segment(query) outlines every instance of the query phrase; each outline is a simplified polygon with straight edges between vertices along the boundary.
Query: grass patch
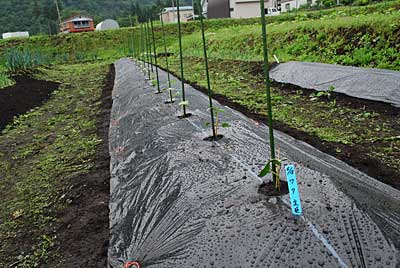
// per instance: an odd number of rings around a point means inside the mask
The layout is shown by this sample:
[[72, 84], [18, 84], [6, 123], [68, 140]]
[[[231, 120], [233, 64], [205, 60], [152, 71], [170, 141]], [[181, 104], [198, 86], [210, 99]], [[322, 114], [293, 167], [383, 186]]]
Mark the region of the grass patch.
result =
[[69, 179], [75, 176], [89, 172], [93, 166], [93, 159], [97, 147], [101, 141], [96, 134], [96, 116], [99, 112], [99, 99], [101, 95], [103, 82], [108, 70], [108, 63], [96, 63], [92, 64], [61, 66], [54, 69], [43, 69], [39, 78], [61, 82], [61, 87], [53, 93], [52, 98], [41, 107], [17, 118], [0, 136], [0, 194], [2, 206], [0, 208], [0, 266], [5, 268], [15, 263], [14, 267], [44, 267], [55, 258], [61, 258], [54, 247], [57, 237], [53, 230], [57, 214], [73, 201], [68, 198], [68, 194], [71, 189]]
[[[328, 17], [320, 19], [306, 21], [273, 23], [268, 25], [268, 42], [271, 59], [274, 54], [282, 61], [290, 61], [294, 60], [329, 63], [365, 67], [373, 67], [400, 70], [400, 45], [398, 41], [400, 37], [400, 12], [396, 10], [391, 14], [375, 16], [374, 15], [332, 18]], [[249, 61], [263, 61], [261, 33], [259, 25], [242, 25], [217, 30], [208, 33], [207, 39], [210, 58]], [[200, 34], [194, 33], [183, 38], [183, 47], [186, 56], [202, 57], [202, 42]], [[179, 46], [175, 43], [169, 46], [169, 51], [178, 54]]]

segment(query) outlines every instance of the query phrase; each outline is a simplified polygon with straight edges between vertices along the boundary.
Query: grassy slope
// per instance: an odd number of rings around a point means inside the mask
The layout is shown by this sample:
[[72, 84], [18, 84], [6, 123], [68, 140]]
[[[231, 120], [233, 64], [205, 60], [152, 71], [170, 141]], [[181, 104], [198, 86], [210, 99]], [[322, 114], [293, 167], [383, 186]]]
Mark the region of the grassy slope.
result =
[[[331, 63], [356, 66], [382, 68], [400, 70], [400, 26], [400, 12], [396, 11], [392, 14], [381, 16], [370, 16], [327, 18], [315, 20], [301, 21], [296, 23], [286, 22], [270, 24], [268, 28], [269, 38], [269, 47], [270, 55], [276, 54], [281, 61], [295, 60]], [[256, 24], [247, 26], [231, 27], [222, 29], [209, 33], [207, 37], [210, 58], [256, 61], [262, 61], [262, 44], [260, 34], [260, 27]], [[201, 36], [197, 33], [183, 37], [185, 55], [202, 57], [202, 43]], [[179, 48], [175, 43], [169, 47], [172, 52], [177, 53]]]
[[11, 263], [16, 263], [15, 267], [47, 267], [46, 263], [62, 256], [58, 256], [53, 247], [57, 241], [57, 237], [53, 230], [57, 213], [69, 204], [70, 179], [77, 175], [89, 172], [93, 165], [93, 159], [96, 148], [101, 141], [96, 134], [96, 116], [99, 112], [99, 100], [104, 79], [108, 70], [108, 64], [104, 63], [93, 64], [62, 66], [52, 69], [43, 70], [40, 78], [61, 82], [61, 87], [46, 104], [16, 119], [13, 126], [4, 131], [0, 137], [0, 194], [1, 198], [0, 215], [0, 267], [9, 267]]
[[[132, 37], [132, 29], [124, 28], [116, 31], [98, 32], [69, 35], [47, 36], [35, 36], [28, 40], [18, 39], [6, 41], [0, 39], [0, 51], [6, 51], [11, 48], [42, 52], [50, 57], [55, 57], [56, 62], [65, 61], [72, 62], [86, 60], [90, 60], [94, 58], [110, 59], [116, 59], [127, 55]], [[285, 32], [285, 36], [290, 36], [294, 33], [300, 36], [312, 35], [311, 30], [326, 31], [325, 26], [335, 29], [343, 25], [347, 27], [357, 27], [357, 25], [366, 25], [375, 18], [375, 22], [383, 19], [390, 24], [382, 24], [382, 28], [385, 33], [398, 29], [399, 23], [385, 18], [390, 14], [399, 16], [400, 0], [386, 2], [363, 7], [354, 7], [351, 12], [354, 17], [348, 18], [350, 12], [348, 7], [318, 11], [291, 13], [273, 17], [268, 17], [268, 21], [271, 26], [271, 32], [281, 28], [281, 32]], [[220, 30], [224, 33], [234, 34], [236, 44], [246, 49], [244, 59], [260, 59], [259, 34], [257, 27], [259, 18], [252, 19], [233, 19], [207, 20], [206, 25], [208, 32], [215, 32]], [[197, 38], [199, 29], [198, 22], [183, 23], [183, 33], [188, 36], [187, 41], [198, 42]], [[167, 43], [176, 44], [177, 29], [175, 24], [168, 24], [165, 28], [167, 35]], [[298, 43], [302, 46], [307, 40], [296, 39], [292, 40], [278, 40], [282, 48], [292, 43], [294, 47]], [[240, 55], [237, 47], [225, 47], [232, 50], [230, 58], [236, 58]], [[294, 52], [287, 55], [291, 56], [283, 59], [287, 60], [300, 58], [294, 53], [299, 52], [299, 48], [293, 48]], [[249, 37], [246, 32], [250, 30], [253, 43], [243, 46], [245, 40]], [[161, 33], [160, 28], [157, 24], [155, 28], [157, 41], [161, 42]], [[139, 46], [140, 28], [135, 28], [134, 38]], [[326, 57], [327, 62], [336, 60]], [[316, 45], [312, 43], [308, 46], [312, 48]], [[308, 25], [311, 19], [313, 25]], [[225, 45], [223, 40], [219, 45]], [[219, 52], [219, 56], [226, 56]], [[332, 40], [326, 40], [327, 44]], [[189, 50], [184, 53], [191, 53]], [[194, 33], [194, 37], [189, 35]], [[328, 33], [328, 38], [332, 34]], [[335, 43], [331, 47], [339, 44]]]

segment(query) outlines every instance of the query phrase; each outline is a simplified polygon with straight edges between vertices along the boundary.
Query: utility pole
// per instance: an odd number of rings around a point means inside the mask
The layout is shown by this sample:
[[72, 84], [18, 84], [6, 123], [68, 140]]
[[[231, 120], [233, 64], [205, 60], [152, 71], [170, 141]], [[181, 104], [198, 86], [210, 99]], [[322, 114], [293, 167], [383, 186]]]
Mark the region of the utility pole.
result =
[[60, 32], [61, 28], [61, 16], [59, 7], [58, 2], [58, 0], [55, 0], [55, 3], [58, 15], [59, 23], [59, 28], [58, 26]]

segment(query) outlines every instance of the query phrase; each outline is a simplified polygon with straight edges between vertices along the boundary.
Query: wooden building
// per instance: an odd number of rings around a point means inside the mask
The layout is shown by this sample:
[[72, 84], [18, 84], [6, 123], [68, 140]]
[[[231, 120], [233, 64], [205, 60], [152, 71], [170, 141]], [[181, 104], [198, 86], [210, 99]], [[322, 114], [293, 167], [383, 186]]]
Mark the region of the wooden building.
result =
[[95, 30], [93, 18], [79, 14], [68, 18], [61, 23], [60, 28], [60, 32], [63, 33], [73, 33], [88, 32], [93, 31]]

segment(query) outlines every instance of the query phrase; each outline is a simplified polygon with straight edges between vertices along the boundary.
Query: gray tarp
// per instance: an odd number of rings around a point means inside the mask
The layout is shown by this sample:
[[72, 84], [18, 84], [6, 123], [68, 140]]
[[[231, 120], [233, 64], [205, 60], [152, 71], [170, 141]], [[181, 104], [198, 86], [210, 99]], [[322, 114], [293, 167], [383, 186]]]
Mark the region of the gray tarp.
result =
[[297, 62], [293, 62], [278, 64], [271, 72], [271, 78], [278, 82], [291, 84], [299, 86], [303, 88], [312, 89], [320, 91], [328, 90], [331, 86], [335, 86], [335, 91], [354, 97], [370, 100], [386, 102], [400, 108], [400, 72], [380, 69], [373, 69], [352, 67], [319, 63]]
[[[296, 222], [291, 215], [288, 195], [281, 198], [267, 198], [257, 193], [260, 180], [256, 175], [268, 158], [267, 128], [226, 107], [217, 106], [225, 109], [221, 121], [230, 123], [232, 128], [221, 130], [225, 138], [215, 144], [202, 140], [211, 133], [203, 127], [209, 119], [207, 97], [188, 86], [186, 91], [193, 117], [181, 120], [175, 116], [180, 113], [177, 103], [170, 105], [163, 104], [168, 94], [154, 94], [155, 89], [131, 60], [124, 59], [117, 62], [110, 133], [111, 173], [111, 190], [110, 215], [111, 237], [109, 251], [109, 266], [118, 268], [128, 261], [140, 261], [144, 267], [174, 268], [219, 267], [394, 267], [399, 257], [393, 243], [399, 247], [400, 192], [371, 178], [328, 155], [324, 154], [310, 146], [277, 131], [276, 137], [280, 155], [296, 166], [304, 215]], [[162, 71], [161, 78], [165, 86], [166, 74]]]

